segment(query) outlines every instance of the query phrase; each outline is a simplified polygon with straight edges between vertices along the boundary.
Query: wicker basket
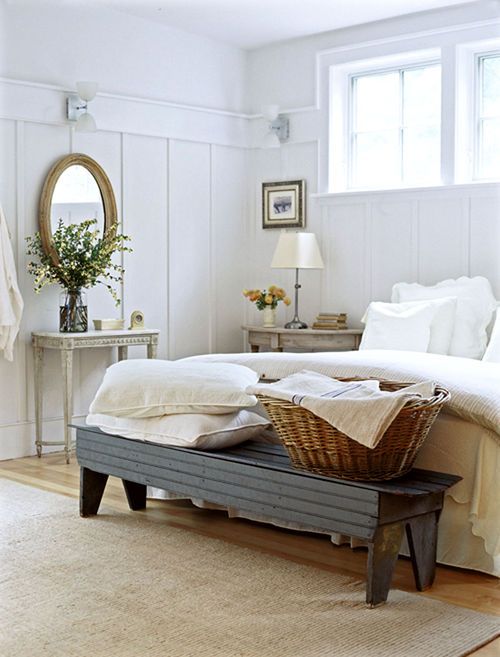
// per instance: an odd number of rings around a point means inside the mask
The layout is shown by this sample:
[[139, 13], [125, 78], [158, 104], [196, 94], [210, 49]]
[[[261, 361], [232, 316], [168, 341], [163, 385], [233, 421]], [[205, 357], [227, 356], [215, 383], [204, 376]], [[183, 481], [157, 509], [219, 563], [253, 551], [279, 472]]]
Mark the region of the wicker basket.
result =
[[[323, 475], [352, 480], [385, 480], [400, 477], [411, 469], [419, 449], [423, 443], [432, 424], [444, 403], [450, 398], [449, 392], [442, 387], [436, 386], [434, 395], [431, 399], [408, 401], [386, 431], [375, 449], [370, 449], [353, 440], [321, 418], [306, 409], [291, 403], [262, 395], [257, 396], [265, 408], [295, 467]], [[414, 384], [381, 380], [380, 389], [386, 391], [395, 391]], [[340, 379], [348, 382], [360, 379]]]

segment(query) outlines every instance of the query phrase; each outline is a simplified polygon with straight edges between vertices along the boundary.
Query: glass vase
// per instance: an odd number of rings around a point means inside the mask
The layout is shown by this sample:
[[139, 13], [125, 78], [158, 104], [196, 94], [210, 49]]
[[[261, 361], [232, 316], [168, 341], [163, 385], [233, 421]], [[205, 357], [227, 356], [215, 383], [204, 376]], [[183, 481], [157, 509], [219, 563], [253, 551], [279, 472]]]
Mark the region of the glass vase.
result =
[[88, 329], [88, 317], [86, 293], [81, 289], [76, 290], [63, 290], [60, 295], [59, 304], [59, 332], [86, 332]]

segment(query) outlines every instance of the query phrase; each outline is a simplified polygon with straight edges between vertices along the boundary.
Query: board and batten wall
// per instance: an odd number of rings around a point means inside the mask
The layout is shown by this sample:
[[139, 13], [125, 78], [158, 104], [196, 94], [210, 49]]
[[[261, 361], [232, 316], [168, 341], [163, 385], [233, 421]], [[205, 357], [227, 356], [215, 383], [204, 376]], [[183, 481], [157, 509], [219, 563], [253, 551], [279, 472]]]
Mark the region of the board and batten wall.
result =
[[[89, 318], [124, 316], [127, 325], [132, 310], [143, 310], [147, 327], [160, 329], [159, 356], [167, 359], [217, 351], [242, 351], [244, 344], [240, 327], [244, 313], [241, 289], [246, 283], [245, 261], [247, 172], [246, 120], [238, 114], [196, 109], [115, 96], [96, 98], [92, 108], [100, 129], [95, 133], [76, 133], [64, 119], [65, 91], [44, 85], [2, 80], [0, 84], [2, 107], [0, 122], [0, 198], [9, 226], [25, 308], [13, 363], [0, 359], [0, 460], [34, 453], [33, 361], [29, 334], [34, 330], [58, 330], [58, 286], [50, 286], [35, 296], [31, 277], [26, 273], [25, 237], [37, 231], [39, 195], [46, 175], [55, 161], [71, 152], [84, 152], [100, 162], [113, 184], [122, 231], [132, 236], [133, 253], [122, 256], [126, 272], [118, 309], [103, 286], [88, 291]], [[106, 368], [116, 356], [106, 349], [91, 349], [75, 354], [75, 417], [84, 415]], [[59, 353], [46, 350], [44, 384], [44, 439], [60, 439], [62, 427], [62, 414]], [[141, 357], [145, 351], [133, 347], [130, 356]]]
[[[277, 237], [276, 231], [262, 231], [259, 221], [261, 181], [268, 180], [306, 178], [308, 187], [307, 229], [316, 233], [325, 265], [322, 271], [301, 271], [300, 318], [311, 324], [318, 312], [348, 312], [350, 326], [357, 327], [371, 300], [389, 301], [393, 284], [400, 281], [415, 282], [431, 285], [443, 279], [464, 276], [485, 276], [491, 281], [496, 298], [500, 300], [500, 184], [485, 183], [427, 188], [323, 194], [317, 194], [318, 142], [312, 141], [283, 145], [280, 150], [252, 150], [251, 170], [254, 177], [252, 248], [251, 276], [258, 286], [276, 282], [289, 291], [293, 290], [293, 272], [286, 270], [272, 270], [270, 264]], [[291, 315], [280, 310], [280, 321]]]

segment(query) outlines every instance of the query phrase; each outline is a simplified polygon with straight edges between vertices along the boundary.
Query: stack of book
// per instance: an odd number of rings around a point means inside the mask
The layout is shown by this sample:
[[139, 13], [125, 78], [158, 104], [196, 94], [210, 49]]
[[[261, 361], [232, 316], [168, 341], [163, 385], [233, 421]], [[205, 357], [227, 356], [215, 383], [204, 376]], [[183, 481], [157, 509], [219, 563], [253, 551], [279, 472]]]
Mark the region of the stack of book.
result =
[[347, 317], [346, 313], [341, 313], [337, 314], [333, 313], [320, 313], [317, 317], [312, 327], [314, 329], [336, 330], [340, 330], [347, 329]]

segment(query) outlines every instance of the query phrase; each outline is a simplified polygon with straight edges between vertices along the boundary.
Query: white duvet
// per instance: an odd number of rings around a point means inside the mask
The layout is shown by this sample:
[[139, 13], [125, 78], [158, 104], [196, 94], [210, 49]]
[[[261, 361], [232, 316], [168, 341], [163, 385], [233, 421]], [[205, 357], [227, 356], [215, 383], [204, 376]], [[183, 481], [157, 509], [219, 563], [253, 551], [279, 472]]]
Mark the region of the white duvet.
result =
[[447, 412], [457, 415], [493, 431], [500, 445], [500, 364], [437, 354], [383, 350], [364, 350], [351, 352], [297, 353], [265, 353], [221, 354], [192, 357], [197, 360], [204, 361], [237, 363], [253, 369], [264, 379], [279, 379], [304, 369], [335, 377], [357, 376], [382, 378], [401, 381], [418, 382], [433, 380], [449, 390], [451, 398], [446, 407]]

